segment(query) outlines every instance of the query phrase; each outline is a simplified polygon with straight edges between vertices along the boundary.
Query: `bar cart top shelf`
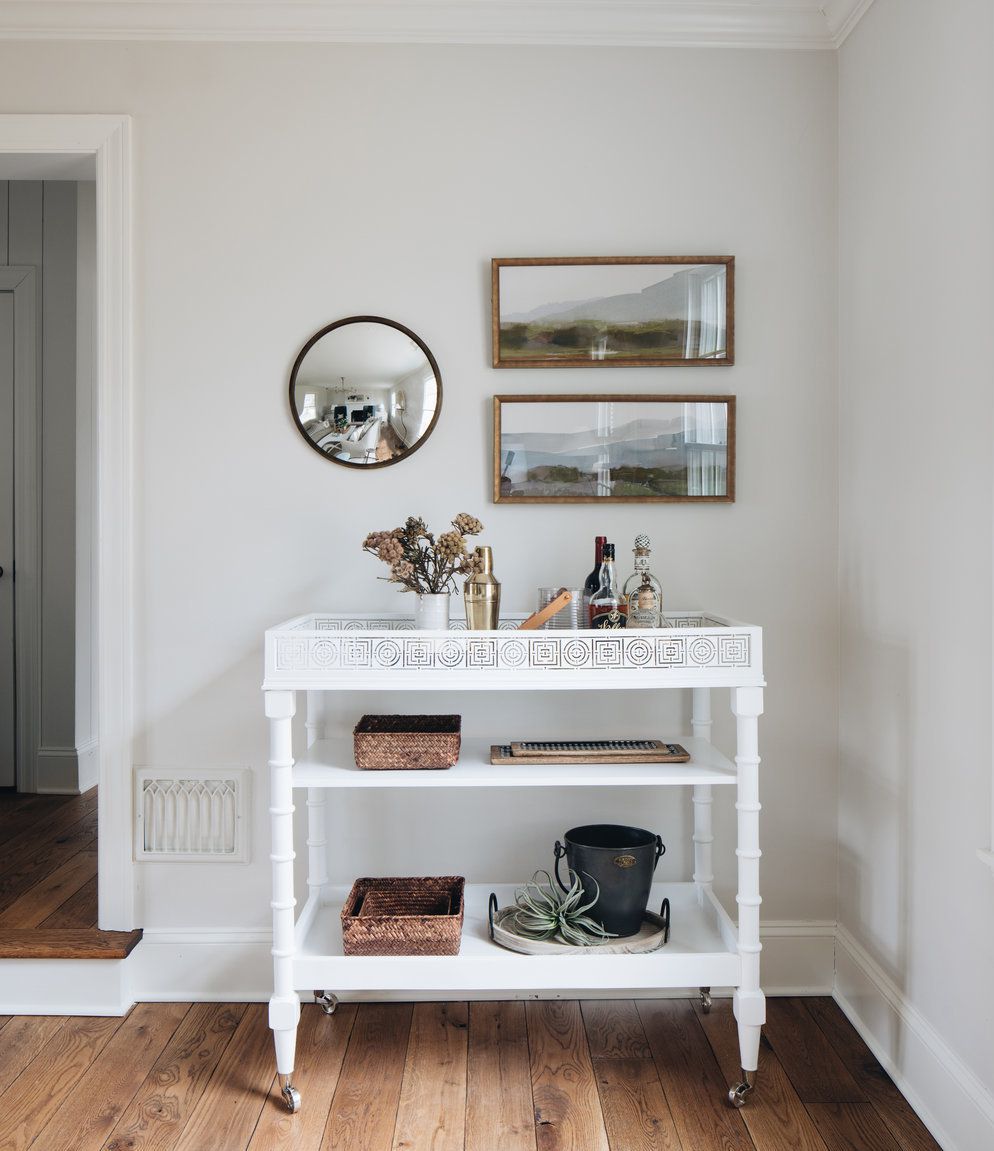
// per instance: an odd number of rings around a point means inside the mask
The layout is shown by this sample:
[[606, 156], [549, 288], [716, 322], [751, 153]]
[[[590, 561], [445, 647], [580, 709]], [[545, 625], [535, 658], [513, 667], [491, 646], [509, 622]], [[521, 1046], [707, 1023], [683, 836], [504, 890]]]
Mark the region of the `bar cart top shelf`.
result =
[[312, 613], [292, 619], [266, 631], [264, 690], [433, 689], [482, 690], [648, 688], [764, 686], [762, 663], [762, 629], [707, 612], [666, 612], [667, 627], [649, 630], [517, 630], [525, 615], [506, 615], [497, 631], [469, 631], [462, 620], [453, 620], [447, 631], [415, 631], [412, 618], [402, 614], [355, 615]]

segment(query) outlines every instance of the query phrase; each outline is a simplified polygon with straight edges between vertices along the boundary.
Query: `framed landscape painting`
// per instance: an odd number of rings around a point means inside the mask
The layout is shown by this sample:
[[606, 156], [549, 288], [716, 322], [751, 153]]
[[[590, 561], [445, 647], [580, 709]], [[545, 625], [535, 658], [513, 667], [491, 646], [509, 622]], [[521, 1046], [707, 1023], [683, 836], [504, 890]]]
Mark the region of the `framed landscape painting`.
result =
[[734, 361], [734, 256], [658, 256], [492, 259], [492, 330], [494, 367], [648, 366], [731, 365]]
[[691, 395], [572, 395], [552, 396], [499, 395], [494, 397], [494, 503], [700, 502], [734, 502], [735, 487], [735, 397]]

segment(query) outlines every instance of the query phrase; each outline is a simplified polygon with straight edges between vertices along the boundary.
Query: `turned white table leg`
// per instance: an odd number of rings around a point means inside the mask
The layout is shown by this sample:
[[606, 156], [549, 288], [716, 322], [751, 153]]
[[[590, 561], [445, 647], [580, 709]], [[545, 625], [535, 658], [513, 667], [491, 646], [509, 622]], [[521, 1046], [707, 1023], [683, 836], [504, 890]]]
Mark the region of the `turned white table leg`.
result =
[[[307, 808], [308, 888], [309, 899], [319, 897], [322, 888], [328, 883], [327, 860], [327, 833], [326, 788], [308, 788], [306, 804]], [[323, 692], [307, 691], [307, 715], [306, 720], [307, 744], [309, 750], [317, 740], [324, 739], [326, 735]]]
[[293, 973], [294, 937], [294, 909], [293, 790], [292, 721], [295, 710], [295, 694], [291, 691], [270, 691], [265, 693], [265, 706], [270, 736], [270, 795], [273, 929], [274, 993], [269, 1004], [269, 1023], [274, 1032], [277, 1067], [284, 1101], [291, 1111], [299, 1110], [300, 1098], [291, 1081], [294, 1065], [296, 1033], [300, 1015], [300, 1003], [294, 987]]
[[[712, 886], [713, 880], [712, 846], [713, 842], [712, 808], [713, 798], [711, 785], [694, 785], [693, 792], [694, 816], [694, 871], [693, 878], [698, 887], [699, 896], [704, 888]], [[692, 728], [694, 736], [710, 742], [711, 734], [711, 705], [709, 688], [693, 688]]]
[[759, 866], [761, 855], [759, 844], [759, 784], [758, 719], [763, 710], [763, 692], [761, 688], [738, 688], [731, 691], [732, 710], [737, 719], [737, 798], [736, 803], [738, 830], [736, 854], [738, 858], [738, 947], [742, 965], [741, 981], [733, 996], [733, 1007], [738, 1026], [742, 1074], [742, 1081], [729, 1091], [729, 1100], [735, 1106], [741, 1106], [754, 1086], [762, 1026], [765, 1021], [765, 997], [760, 986], [760, 909]]

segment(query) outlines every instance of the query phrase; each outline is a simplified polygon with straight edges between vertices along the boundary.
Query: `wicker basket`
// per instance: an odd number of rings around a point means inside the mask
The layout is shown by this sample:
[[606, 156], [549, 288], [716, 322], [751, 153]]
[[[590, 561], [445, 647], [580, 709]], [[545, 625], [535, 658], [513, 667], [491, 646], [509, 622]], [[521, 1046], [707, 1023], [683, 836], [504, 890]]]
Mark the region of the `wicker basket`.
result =
[[455, 955], [459, 953], [464, 912], [464, 877], [380, 878], [362, 878], [355, 881], [344, 904], [341, 914], [344, 954], [349, 955]]
[[357, 768], [369, 770], [443, 769], [451, 767], [458, 761], [460, 748], [461, 716], [455, 715], [364, 715], [354, 729], [354, 751]]

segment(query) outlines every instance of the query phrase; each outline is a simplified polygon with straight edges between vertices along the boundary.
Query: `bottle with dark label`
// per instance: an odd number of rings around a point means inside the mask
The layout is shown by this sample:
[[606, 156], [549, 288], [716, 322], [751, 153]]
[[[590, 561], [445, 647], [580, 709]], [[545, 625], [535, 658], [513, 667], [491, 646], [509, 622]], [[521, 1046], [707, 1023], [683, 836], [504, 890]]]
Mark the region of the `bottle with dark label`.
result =
[[597, 592], [590, 599], [590, 627], [595, 628], [620, 628], [625, 626], [625, 618], [618, 592], [616, 580], [614, 546], [605, 542], [599, 573], [599, 584]]
[[585, 622], [580, 626], [589, 626], [589, 618], [590, 600], [597, 591], [599, 586], [599, 578], [600, 568], [603, 556], [603, 547], [607, 541], [605, 536], [595, 536], [595, 563], [593, 569], [587, 577], [583, 589], [583, 609], [581, 619]]
[[662, 590], [659, 582], [649, 569], [650, 543], [648, 536], [643, 534], [636, 537], [634, 551], [634, 571], [625, 582], [621, 597], [622, 605], [627, 608], [627, 628], [655, 628], [665, 625], [662, 613]]

